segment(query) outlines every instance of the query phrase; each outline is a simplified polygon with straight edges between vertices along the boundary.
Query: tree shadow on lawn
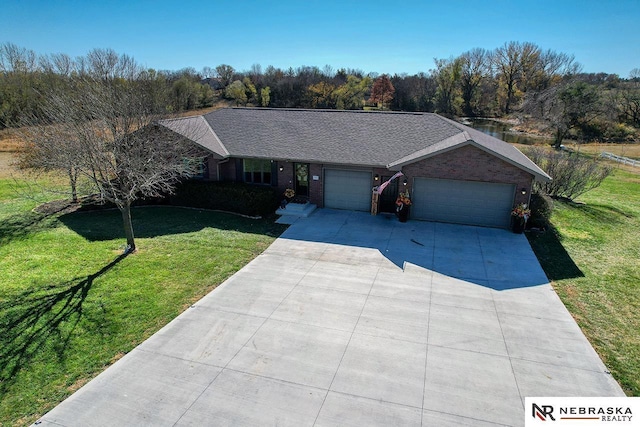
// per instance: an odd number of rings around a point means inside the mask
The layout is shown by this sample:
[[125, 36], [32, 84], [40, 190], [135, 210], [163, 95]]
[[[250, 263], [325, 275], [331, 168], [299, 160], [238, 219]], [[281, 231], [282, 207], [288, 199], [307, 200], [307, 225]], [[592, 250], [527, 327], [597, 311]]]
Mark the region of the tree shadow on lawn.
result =
[[[529, 241], [542, 267], [550, 280], [557, 280], [584, 277], [583, 273], [573, 261], [563, 246], [557, 230], [552, 226], [545, 234], [528, 234]], [[600, 224], [609, 226], [613, 226], [626, 223], [624, 218], [630, 218], [634, 217], [627, 212], [612, 206], [599, 204], [581, 204], [566, 200], [560, 200], [566, 208], [580, 214], [590, 223], [596, 225]]]
[[0, 222], [0, 244], [4, 245], [16, 240], [20, 240], [34, 233], [45, 230], [55, 228], [57, 224], [57, 220], [55, 216], [34, 212], [28, 212], [14, 215], [4, 218]]
[[567, 203], [567, 206], [572, 209], [577, 210], [593, 221], [596, 222], [611, 224], [619, 224], [624, 222], [623, 218], [631, 218], [635, 216], [613, 206], [594, 204], [584, 205], [569, 203]]
[[553, 281], [575, 278], [584, 277], [584, 273], [580, 269], [574, 262], [562, 244], [555, 229], [553, 227], [541, 234], [527, 233], [527, 237], [532, 248], [542, 268], [549, 279]]
[[95, 273], [84, 277], [78, 277], [62, 283], [51, 285], [44, 289], [28, 289], [20, 294], [10, 297], [0, 303], [0, 359], [3, 363], [0, 367], [0, 395], [6, 392], [21, 369], [26, 366], [43, 349], [52, 346], [59, 360], [64, 360], [66, 348], [74, 330], [83, 316], [83, 304], [93, 284], [94, 280], [107, 272], [127, 256], [123, 254]]
[[[150, 238], [168, 235], [196, 232], [206, 228], [235, 231], [243, 233], [259, 234], [274, 237], [278, 236], [288, 227], [279, 224], [275, 224], [272, 219], [250, 219], [235, 215], [226, 213], [195, 209], [176, 207], [150, 207], [132, 208], [132, 219], [135, 238]], [[58, 219], [66, 226], [89, 241], [98, 241], [124, 238], [123, 222], [120, 211], [113, 209], [100, 211], [78, 212], [63, 215]]]

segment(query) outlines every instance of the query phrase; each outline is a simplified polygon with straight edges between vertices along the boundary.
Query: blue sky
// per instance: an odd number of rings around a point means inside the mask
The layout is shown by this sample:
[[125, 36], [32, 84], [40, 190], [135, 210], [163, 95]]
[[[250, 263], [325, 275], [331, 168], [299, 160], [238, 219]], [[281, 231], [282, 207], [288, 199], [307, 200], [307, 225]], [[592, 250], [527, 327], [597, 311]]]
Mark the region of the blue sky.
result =
[[176, 70], [189, 66], [199, 70], [225, 63], [239, 70], [247, 70], [255, 63], [283, 68], [308, 65], [352, 68], [389, 74], [427, 72], [434, 67], [433, 58], [456, 56], [475, 47], [493, 49], [509, 41], [530, 41], [544, 48], [575, 55], [586, 72], [615, 73], [627, 78], [632, 68], [640, 68], [640, 0], [597, 0], [466, 1], [456, 0], [432, 1], [344, 1], [323, 0], [234, 1], [98, 0], [2, 0], [0, 10], [0, 43], [9, 42], [41, 53], [66, 53], [74, 57], [83, 55], [93, 48], [110, 48], [130, 55], [146, 67], [164, 70]]

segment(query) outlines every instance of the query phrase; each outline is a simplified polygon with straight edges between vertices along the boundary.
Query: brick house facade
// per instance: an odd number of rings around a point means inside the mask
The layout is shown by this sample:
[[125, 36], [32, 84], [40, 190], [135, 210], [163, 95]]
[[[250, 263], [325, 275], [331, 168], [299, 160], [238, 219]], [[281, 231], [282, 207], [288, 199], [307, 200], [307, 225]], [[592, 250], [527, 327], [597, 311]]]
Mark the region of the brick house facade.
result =
[[[259, 185], [272, 185], [281, 193], [299, 183], [302, 195], [319, 207], [345, 209], [370, 210], [373, 188], [399, 170], [405, 175], [384, 190], [385, 202], [392, 207], [396, 192], [406, 190], [420, 202], [414, 211], [416, 219], [431, 219], [463, 223], [467, 221], [485, 221], [487, 226], [505, 226], [505, 219], [514, 205], [529, 202], [533, 180], [550, 180], [548, 175], [512, 145], [458, 123], [434, 114], [324, 110], [235, 108], [217, 110], [203, 116], [170, 120], [160, 123], [178, 134], [188, 137], [182, 130], [191, 127], [197, 128], [200, 136], [192, 141], [210, 152], [205, 169], [207, 179], [215, 181], [244, 181]], [[469, 198], [469, 194], [481, 196], [471, 198], [476, 205], [471, 207], [478, 218], [484, 215], [486, 221], [471, 217], [467, 219], [454, 216], [460, 211], [469, 208], [462, 203]], [[294, 164], [309, 165], [306, 180], [295, 177]], [[438, 206], [438, 213], [430, 213], [431, 205]], [[491, 215], [502, 218], [493, 221]]]
[[[517, 189], [526, 189], [525, 195], [520, 191], [516, 192], [514, 204], [524, 203], [528, 205], [534, 176], [484, 151], [472, 146], [464, 146], [403, 167], [402, 172], [408, 177], [443, 178], [455, 180], [472, 181], [495, 183], [515, 184]], [[413, 179], [408, 179], [407, 190], [412, 191]]]

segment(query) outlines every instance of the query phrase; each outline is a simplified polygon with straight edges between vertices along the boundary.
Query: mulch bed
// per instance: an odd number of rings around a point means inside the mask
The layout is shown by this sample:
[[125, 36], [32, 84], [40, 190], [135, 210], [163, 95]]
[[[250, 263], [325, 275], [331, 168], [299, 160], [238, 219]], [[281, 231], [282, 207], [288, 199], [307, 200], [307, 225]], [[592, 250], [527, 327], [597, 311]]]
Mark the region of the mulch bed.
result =
[[97, 196], [93, 195], [91, 196], [87, 196], [80, 198], [78, 202], [75, 203], [68, 199], [55, 200], [50, 202], [45, 203], [34, 208], [35, 212], [45, 215], [62, 214], [66, 214], [78, 211], [97, 210], [111, 207], [104, 204]]

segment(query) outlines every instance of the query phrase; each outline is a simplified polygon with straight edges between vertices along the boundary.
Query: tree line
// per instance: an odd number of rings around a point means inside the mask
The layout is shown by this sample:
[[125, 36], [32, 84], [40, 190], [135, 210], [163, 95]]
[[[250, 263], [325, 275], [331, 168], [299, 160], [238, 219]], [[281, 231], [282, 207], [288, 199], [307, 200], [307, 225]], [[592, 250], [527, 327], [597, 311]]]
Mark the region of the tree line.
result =
[[[386, 75], [354, 69], [308, 66], [284, 69], [254, 64], [249, 70], [239, 71], [226, 64], [196, 70], [189, 67], [174, 71], [146, 69], [138, 78], [142, 79], [149, 99], [160, 113], [167, 114], [208, 107], [220, 100], [227, 100], [236, 105], [283, 108], [370, 109], [434, 112], [451, 117], [502, 117], [506, 116], [531, 117], [546, 125], [542, 131], [553, 135], [557, 141], [570, 137], [586, 140], [624, 141], [634, 138], [640, 125], [640, 69], [633, 70], [628, 78], [606, 73], [584, 73], [573, 55], [542, 48], [533, 43], [512, 41], [492, 50], [475, 48], [454, 57], [434, 60], [434, 67], [428, 71], [412, 75], [404, 74]], [[129, 60], [134, 59], [107, 49], [94, 49], [83, 57], [73, 58], [63, 53], [42, 55], [10, 43], [0, 44], [0, 128], [18, 125], [20, 114], [38, 116], [43, 95], [49, 88], [80, 76], [106, 76], [115, 72], [113, 67], [122, 55]]]

